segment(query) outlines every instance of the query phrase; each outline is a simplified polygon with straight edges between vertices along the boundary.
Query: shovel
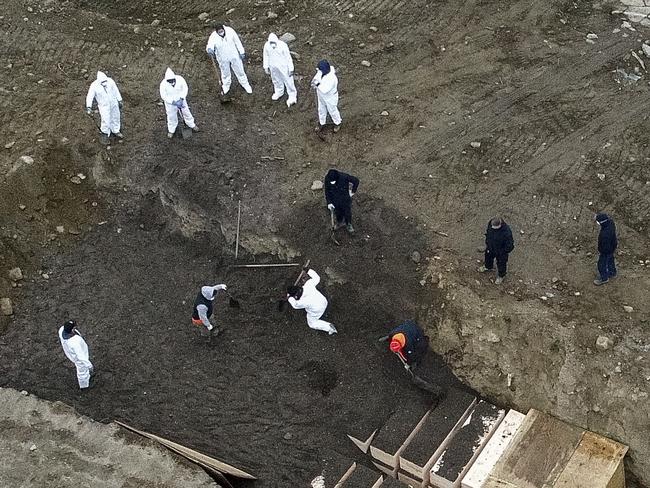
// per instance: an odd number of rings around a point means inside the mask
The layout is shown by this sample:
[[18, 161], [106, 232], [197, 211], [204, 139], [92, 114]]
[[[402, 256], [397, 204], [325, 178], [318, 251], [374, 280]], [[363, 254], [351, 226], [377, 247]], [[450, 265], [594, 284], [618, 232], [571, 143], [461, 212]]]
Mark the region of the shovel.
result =
[[186, 125], [180, 108], [177, 109], [179, 118], [182, 122], [181, 133], [183, 139], [188, 139], [192, 137], [192, 129], [191, 129]]
[[331, 222], [330, 237], [333, 242], [338, 246], [340, 246], [340, 244], [337, 240], [335, 236], [335, 229], [336, 231], [335, 221], [334, 210], [330, 209]]
[[415, 374], [404, 358], [400, 354], [396, 354], [405, 367], [409, 372], [411, 376], [411, 382], [417, 387], [431, 394], [434, 399], [440, 399], [443, 395], [443, 390], [437, 386], [427, 382], [421, 378], [415, 375]]
[[229, 297], [229, 307], [231, 308], [240, 309], [240, 302], [236, 299], [228, 292], [227, 291], [225, 292], [228, 297]]
[[221, 81], [221, 76], [217, 67], [216, 61], [214, 56], [210, 56], [212, 64], [219, 87], [219, 93], [220, 101], [222, 104], [231, 102], [231, 98], [226, 94], [223, 93], [223, 89]]
[[109, 137], [101, 131], [100, 125], [97, 122], [95, 117], [91, 114], [87, 113], [87, 115], [93, 122], [100, 134], [100, 143], [103, 145], [108, 145], [109, 143]]
[[[310, 264], [310, 260], [308, 259], [304, 265], [297, 279], [295, 280], [294, 285], [295, 287], [300, 281], [305, 273], [304, 268], [308, 268], [309, 264]], [[287, 298], [283, 298], [279, 300], [277, 305], [280, 312], [284, 311], [288, 302]]]

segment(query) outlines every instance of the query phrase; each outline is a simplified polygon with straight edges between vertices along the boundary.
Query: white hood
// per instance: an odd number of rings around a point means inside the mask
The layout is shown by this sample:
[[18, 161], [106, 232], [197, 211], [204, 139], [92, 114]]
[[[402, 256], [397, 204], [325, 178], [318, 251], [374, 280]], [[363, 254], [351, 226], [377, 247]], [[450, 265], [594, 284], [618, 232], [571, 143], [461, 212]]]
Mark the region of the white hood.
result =
[[97, 74], [97, 80], [101, 83], [105, 83], [108, 79], [107, 75], [103, 72], [102, 71], [98, 71]]
[[270, 33], [268, 37], [268, 42], [273, 42], [277, 44], [279, 39], [278, 38], [276, 34], [272, 33]]
[[176, 77], [175, 73], [168, 67], [166, 70], [164, 79], [167, 80], [175, 79]]
[[207, 299], [212, 301], [214, 298], [215, 291], [215, 287], [211, 286], [203, 286], [201, 289], [202, 296]]

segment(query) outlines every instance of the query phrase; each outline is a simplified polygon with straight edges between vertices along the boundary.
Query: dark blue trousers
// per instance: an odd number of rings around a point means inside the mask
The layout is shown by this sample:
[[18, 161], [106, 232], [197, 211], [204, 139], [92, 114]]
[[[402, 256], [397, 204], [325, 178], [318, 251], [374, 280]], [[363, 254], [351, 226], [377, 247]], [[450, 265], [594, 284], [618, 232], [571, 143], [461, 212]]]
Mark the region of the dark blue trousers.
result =
[[616, 276], [617, 272], [615, 265], [615, 260], [613, 252], [612, 254], [600, 254], [599, 257], [597, 266], [601, 281], [605, 281]]

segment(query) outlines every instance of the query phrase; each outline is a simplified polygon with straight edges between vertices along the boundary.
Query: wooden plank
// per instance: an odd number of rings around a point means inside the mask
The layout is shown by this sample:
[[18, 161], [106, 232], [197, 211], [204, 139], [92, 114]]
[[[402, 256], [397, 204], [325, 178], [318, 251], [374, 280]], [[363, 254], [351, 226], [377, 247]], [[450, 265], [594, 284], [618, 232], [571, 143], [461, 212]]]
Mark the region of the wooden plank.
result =
[[356, 468], [340, 487], [345, 488], [371, 488], [375, 486], [381, 477], [380, 473], [376, 470], [370, 469], [360, 464], [356, 464]]
[[371, 488], [380, 488], [383, 483], [385, 477], [382, 475], [381, 474], [378, 480], [377, 480], [375, 484], [370, 487]]
[[402, 471], [398, 471], [397, 479], [405, 485], [416, 487], [420, 487], [423, 485], [423, 481], [420, 479], [411, 475], [410, 473], [406, 473]]
[[506, 415], [504, 419], [499, 425], [465, 476], [462, 478], [461, 488], [481, 488], [490, 473], [515, 435], [525, 418], [524, 414], [511, 409]]
[[367, 454], [371, 443], [378, 430], [374, 430], [371, 434], [365, 441], [363, 441], [349, 434], [346, 436], [365, 454]]
[[400, 454], [399, 464], [402, 469], [417, 479], [425, 479], [428, 483], [427, 464], [433, 464], [434, 460], [446, 449], [446, 441], [450, 439], [453, 432], [459, 427], [470, 412], [476, 401], [474, 395], [452, 387], [441, 402], [433, 409], [417, 434], [409, 444]]
[[536, 488], [553, 485], [563, 470], [579, 444], [585, 431], [536, 410], [531, 409], [521, 427], [492, 471], [489, 475], [483, 488], [502, 488], [506, 487], [527, 488]]
[[380, 488], [408, 488], [406, 487], [408, 486], [394, 478], [389, 476], [385, 478]]
[[469, 469], [469, 465], [476, 457], [482, 446], [486, 443], [496, 427], [504, 417], [505, 411], [481, 399], [476, 405], [461, 427], [457, 429], [446, 449], [431, 468], [429, 480], [431, 484], [443, 486], [458, 487], [463, 474]]
[[624, 479], [622, 486], [619, 473], [628, 447], [615, 441], [591, 432], [585, 432], [580, 443], [554, 485], [554, 488], [624, 488]]
[[352, 474], [356, 469], [357, 465], [355, 461], [346, 471], [335, 485], [334, 488], [339, 488], [343, 487], [346, 482], [346, 481]]
[[124, 423], [117, 421], [113, 421], [117, 424], [127, 429], [158, 442], [162, 445], [190, 460], [216, 470], [222, 473], [231, 475], [239, 478], [255, 480], [257, 478], [246, 472], [221, 461], [196, 451], [153, 434], [143, 431], [137, 429]]
[[[383, 463], [395, 469], [399, 469], [399, 461], [401, 452], [407, 447], [411, 441], [417, 434], [423, 424], [426, 420], [430, 412], [427, 410], [419, 421], [410, 431], [410, 432], [406, 438], [394, 453], [391, 451], [387, 451], [374, 445], [370, 445], [370, 452], [373, 457]], [[388, 431], [396, 434], [396, 438], [402, 438], [400, 434], [405, 433], [406, 425], [412, 425], [405, 422], [399, 428], [391, 427]]]

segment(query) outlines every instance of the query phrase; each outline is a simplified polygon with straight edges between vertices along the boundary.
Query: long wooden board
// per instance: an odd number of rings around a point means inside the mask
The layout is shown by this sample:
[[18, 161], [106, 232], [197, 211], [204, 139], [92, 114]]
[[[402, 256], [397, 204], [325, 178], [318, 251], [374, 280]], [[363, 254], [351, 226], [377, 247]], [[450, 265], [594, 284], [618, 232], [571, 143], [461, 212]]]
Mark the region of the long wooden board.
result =
[[254, 480], [258, 478], [246, 472], [221, 461], [169, 440], [147, 432], [137, 429], [122, 422], [114, 421], [117, 424], [131, 431], [158, 442], [162, 445], [192, 461], [220, 472], [226, 474], [240, 478]]
[[553, 488], [624, 488], [623, 459], [629, 447], [615, 441], [588, 431], [583, 436], [580, 443], [556, 482]]
[[553, 486], [581, 441], [585, 431], [531, 408], [517, 433], [488, 477], [482, 488], [501, 488], [505, 487], [534, 488]]

